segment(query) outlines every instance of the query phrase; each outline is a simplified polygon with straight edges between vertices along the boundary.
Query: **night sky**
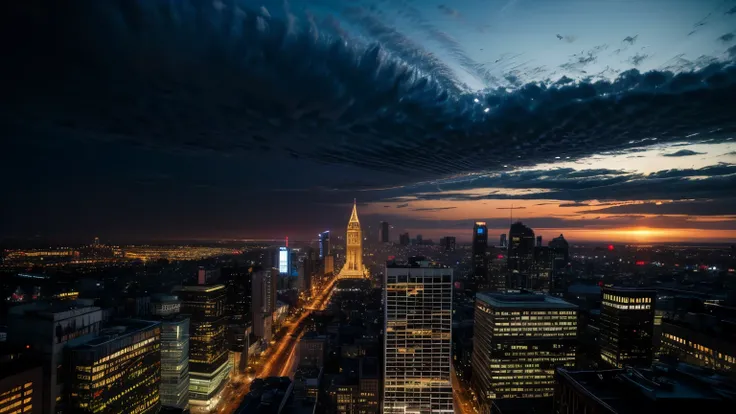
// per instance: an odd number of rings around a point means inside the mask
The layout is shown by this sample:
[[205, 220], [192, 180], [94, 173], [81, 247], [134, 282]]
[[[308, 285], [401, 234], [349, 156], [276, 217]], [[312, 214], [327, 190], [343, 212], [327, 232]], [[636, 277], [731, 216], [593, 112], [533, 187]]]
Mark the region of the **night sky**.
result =
[[653, 242], [668, 241], [736, 242], [736, 0], [329, 0], [314, 1], [164, 0], [21, 0], [0, 5], [0, 169], [3, 179], [0, 238], [39, 238], [53, 240], [109, 240], [259, 238], [309, 239], [324, 229], [344, 230], [355, 197], [364, 228], [385, 220], [394, 226], [392, 238], [404, 231], [436, 239], [449, 234], [468, 241], [474, 220], [486, 220], [493, 234], [508, 230], [510, 211], [548, 239], [562, 232], [571, 241]]

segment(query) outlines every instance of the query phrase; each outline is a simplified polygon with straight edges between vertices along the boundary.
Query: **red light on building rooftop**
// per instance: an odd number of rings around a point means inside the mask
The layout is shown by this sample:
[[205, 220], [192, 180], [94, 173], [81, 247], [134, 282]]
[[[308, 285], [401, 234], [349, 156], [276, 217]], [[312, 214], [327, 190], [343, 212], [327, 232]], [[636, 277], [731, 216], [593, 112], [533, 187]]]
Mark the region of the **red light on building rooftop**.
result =
[[613, 251], [614, 249], [614, 245], [610, 244], [607, 247], [609, 251]]
[[638, 266], [642, 266], [645, 265], [645, 262], [640, 260], [641, 261], [637, 261], [634, 263]]
[[503, 259], [504, 257], [504, 255], [500, 254], [498, 256], [497, 254], [497, 259]]

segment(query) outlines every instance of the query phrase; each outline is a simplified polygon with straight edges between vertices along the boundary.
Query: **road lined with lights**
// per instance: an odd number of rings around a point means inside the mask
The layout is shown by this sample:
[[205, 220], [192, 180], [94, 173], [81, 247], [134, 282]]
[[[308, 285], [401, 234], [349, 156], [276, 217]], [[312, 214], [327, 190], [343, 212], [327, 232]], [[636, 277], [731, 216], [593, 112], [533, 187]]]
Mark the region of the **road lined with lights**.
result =
[[[260, 364], [252, 378], [263, 378], [271, 376], [290, 376], [297, 357], [297, 345], [304, 332], [304, 323], [314, 310], [324, 310], [329, 303], [338, 277], [334, 277], [323, 289], [321, 293], [313, 298], [308, 305], [303, 307], [304, 311], [295, 321], [287, 321], [284, 325], [286, 331], [277, 347], [265, 351], [263, 357], [267, 360]], [[233, 395], [223, 399], [226, 403], [218, 411], [222, 413], [233, 413], [240, 404], [249, 391], [250, 381], [246, 381], [233, 390]]]
[[457, 376], [454, 366], [451, 363], [451, 383], [453, 391], [454, 403], [455, 412], [461, 414], [476, 414], [478, 409], [475, 409], [473, 401], [467, 397], [467, 395]]

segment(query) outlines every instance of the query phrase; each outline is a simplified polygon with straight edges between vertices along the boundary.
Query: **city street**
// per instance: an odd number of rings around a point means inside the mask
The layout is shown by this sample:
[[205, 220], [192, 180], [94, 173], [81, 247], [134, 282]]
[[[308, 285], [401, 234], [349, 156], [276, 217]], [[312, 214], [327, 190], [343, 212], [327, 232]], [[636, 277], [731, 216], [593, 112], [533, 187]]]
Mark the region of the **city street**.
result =
[[475, 414], [478, 412], [475, 408], [472, 400], [469, 396], [469, 391], [464, 388], [457, 376], [454, 366], [451, 366], [451, 381], [453, 392], [455, 412], [461, 414]]
[[292, 376], [297, 358], [297, 345], [299, 340], [303, 335], [306, 321], [313, 310], [325, 310], [332, 295], [338, 277], [334, 277], [323, 289], [322, 292], [314, 296], [312, 300], [303, 307], [303, 312], [297, 316], [295, 320], [288, 320], [284, 323], [285, 333], [278, 343], [274, 344], [264, 352], [255, 364], [255, 374], [249, 376], [242, 382], [234, 387], [230, 387], [224, 392], [221, 400], [222, 405], [217, 412], [228, 414], [235, 411], [249, 390], [251, 380], [255, 378], [263, 378], [271, 376]]

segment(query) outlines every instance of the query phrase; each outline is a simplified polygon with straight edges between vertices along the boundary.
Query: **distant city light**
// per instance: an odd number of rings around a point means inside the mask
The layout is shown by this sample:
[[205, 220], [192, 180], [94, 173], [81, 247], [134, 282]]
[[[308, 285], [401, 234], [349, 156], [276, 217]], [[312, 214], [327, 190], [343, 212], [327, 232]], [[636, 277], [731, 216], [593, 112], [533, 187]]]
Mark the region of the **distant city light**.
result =
[[479, 103], [479, 99], [477, 98], [475, 98], [474, 101], [475, 103]]
[[490, 110], [490, 108], [485, 108], [484, 111], [486, 113], [488, 113]]

